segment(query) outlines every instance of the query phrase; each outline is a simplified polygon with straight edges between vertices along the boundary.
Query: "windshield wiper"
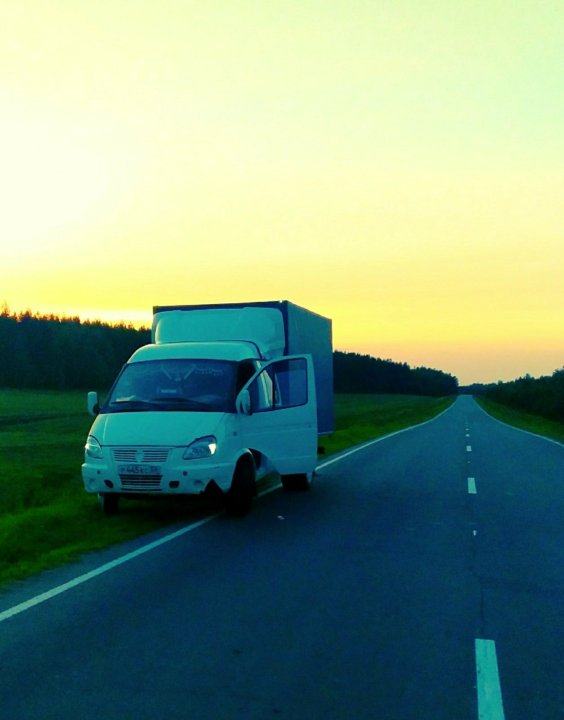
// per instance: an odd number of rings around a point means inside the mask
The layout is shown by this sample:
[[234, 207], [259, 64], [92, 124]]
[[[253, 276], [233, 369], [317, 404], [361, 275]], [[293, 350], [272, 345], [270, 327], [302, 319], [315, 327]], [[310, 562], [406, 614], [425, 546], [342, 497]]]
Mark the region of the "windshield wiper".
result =
[[208, 403], [188, 398], [178, 397], [167, 397], [163, 398], [152, 398], [151, 403], [158, 405], [180, 405], [193, 408], [194, 409], [210, 409], [212, 406]]
[[146, 407], [153, 407], [155, 403], [153, 401], [130, 398], [132, 399], [127, 399], [118, 399], [110, 402], [109, 405], [110, 407], [123, 406]]

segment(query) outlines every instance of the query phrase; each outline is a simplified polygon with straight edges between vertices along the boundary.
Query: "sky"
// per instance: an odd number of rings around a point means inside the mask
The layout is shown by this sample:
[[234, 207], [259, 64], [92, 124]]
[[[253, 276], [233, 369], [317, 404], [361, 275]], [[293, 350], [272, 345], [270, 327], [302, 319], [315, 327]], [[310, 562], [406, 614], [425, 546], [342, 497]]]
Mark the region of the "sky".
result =
[[153, 305], [288, 299], [332, 319], [334, 348], [445, 370], [465, 384], [550, 374], [564, 363], [564, 3], [550, 0], [253, 0], [1, 0], [0, 11], [0, 301], [16, 312], [23, 309], [150, 324]]

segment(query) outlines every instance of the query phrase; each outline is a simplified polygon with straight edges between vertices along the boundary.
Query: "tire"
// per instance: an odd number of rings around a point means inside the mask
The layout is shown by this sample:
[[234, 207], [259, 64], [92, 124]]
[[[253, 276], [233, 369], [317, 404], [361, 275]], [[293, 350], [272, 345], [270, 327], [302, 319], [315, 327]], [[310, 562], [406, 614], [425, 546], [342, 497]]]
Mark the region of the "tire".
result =
[[231, 487], [225, 495], [225, 506], [228, 515], [236, 517], [242, 517], [250, 512], [256, 491], [255, 476], [256, 475], [254, 462], [250, 456], [239, 461], [236, 467]]
[[119, 508], [119, 502], [120, 496], [116, 493], [103, 493], [99, 495], [99, 499], [104, 515], [110, 516], [118, 514]]
[[281, 480], [284, 490], [291, 492], [301, 492], [310, 490], [313, 473], [303, 473], [299, 474], [282, 475]]

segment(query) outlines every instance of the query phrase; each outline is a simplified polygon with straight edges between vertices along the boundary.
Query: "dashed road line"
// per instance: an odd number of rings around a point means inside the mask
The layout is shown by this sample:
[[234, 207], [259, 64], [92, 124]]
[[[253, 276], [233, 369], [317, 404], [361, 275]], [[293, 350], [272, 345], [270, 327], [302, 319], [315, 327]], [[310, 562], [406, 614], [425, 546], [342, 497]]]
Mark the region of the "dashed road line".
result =
[[468, 493], [471, 494], [477, 494], [476, 482], [474, 477], [468, 477], [467, 482], [468, 480]]
[[504, 720], [504, 714], [495, 643], [492, 639], [475, 639], [475, 652], [477, 679], [478, 720]]
[[467, 445], [466, 447], [466, 451], [469, 452], [473, 451], [472, 450], [472, 446], [471, 445]]

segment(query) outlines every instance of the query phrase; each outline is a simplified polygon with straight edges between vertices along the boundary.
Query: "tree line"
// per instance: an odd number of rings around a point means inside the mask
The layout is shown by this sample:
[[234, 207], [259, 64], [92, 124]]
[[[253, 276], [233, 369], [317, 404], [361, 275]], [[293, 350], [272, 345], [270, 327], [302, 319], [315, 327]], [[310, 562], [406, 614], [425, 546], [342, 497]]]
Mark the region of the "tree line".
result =
[[551, 376], [532, 377], [528, 374], [513, 381], [484, 385], [475, 385], [464, 388], [464, 392], [470, 392], [523, 411], [543, 416], [549, 419], [564, 422], [564, 367], [554, 372]]
[[0, 314], [0, 387], [66, 390], [109, 388], [122, 365], [137, 348], [150, 341], [150, 331], [146, 329], [139, 330], [125, 324], [111, 325], [96, 321], [82, 321], [77, 317], [60, 317], [53, 315], [42, 315], [28, 311], [14, 315], [5, 307]]
[[[146, 328], [138, 329], [126, 324], [112, 325], [98, 321], [82, 321], [77, 317], [61, 317], [54, 315], [43, 315], [29, 311], [15, 314], [5, 307], [0, 312], [0, 387], [62, 390], [85, 389], [103, 390], [109, 388], [121, 367], [136, 349], [152, 340], [150, 330]], [[395, 393], [439, 396], [456, 394], [458, 386], [457, 379], [441, 371], [421, 367], [412, 369], [408, 364], [373, 358], [369, 356], [335, 351], [334, 356], [334, 389], [340, 393]]]
[[337, 393], [384, 393], [441, 396], [456, 394], [458, 390], [458, 381], [456, 377], [442, 371], [423, 367], [412, 368], [407, 364], [355, 353], [334, 351], [334, 388]]

